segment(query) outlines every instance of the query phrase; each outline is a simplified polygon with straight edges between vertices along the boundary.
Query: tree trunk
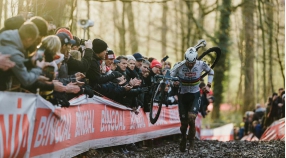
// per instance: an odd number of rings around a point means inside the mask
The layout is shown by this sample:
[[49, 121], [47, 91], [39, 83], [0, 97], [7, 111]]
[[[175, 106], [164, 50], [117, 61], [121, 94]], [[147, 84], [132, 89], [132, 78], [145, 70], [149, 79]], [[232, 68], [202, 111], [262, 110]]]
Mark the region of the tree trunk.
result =
[[3, 8], [4, 14], [4, 20], [7, 19], [7, 15], [8, 5], [8, 1], [10, 0], [3, 0], [5, 1], [4, 6], [4, 10]]
[[161, 35], [162, 51], [162, 58], [166, 56], [167, 54], [167, 29], [168, 31], [167, 24], [167, 15], [168, 7], [166, 2], [161, 6], [163, 6], [162, 21], [162, 28]]
[[269, 94], [273, 93], [275, 90], [274, 91], [273, 80], [273, 73], [272, 75], [273, 61], [272, 57], [273, 49], [273, 18], [273, 5], [272, 0], [267, 0], [268, 3], [266, 7], [266, 21], [268, 29], [268, 38], [269, 52], [268, 56], [269, 60], [269, 71], [268, 69], [269, 74], [269, 76], [268, 74], [271, 90], [270, 88], [270, 93], [267, 94]]
[[243, 18], [244, 31], [245, 43], [245, 61], [244, 72], [245, 76], [244, 93], [243, 111], [253, 110], [254, 106], [255, 97], [254, 88], [254, 25], [255, 27], [254, 21], [254, 17], [255, 1], [244, 0], [244, 4], [242, 8]]
[[[191, 31], [192, 22], [193, 6], [193, 2], [189, 1], [185, 1], [187, 6], [187, 21], [188, 21], [186, 26], [187, 28], [187, 34], [185, 38], [186, 38], [186, 42], [185, 40], [187, 48], [190, 47], [190, 43]], [[186, 48], [185, 49], [186, 51]]]
[[74, 22], [76, 18], [74, 18], [74, 13], [76, 10], [77, 4], [77, 0], [71, 0], [71, 4], [70, 2], [71, 6], [70, 17], [69, 21], [70, 19], [70, 26], [69, 26], [71, 31], [73, 31], [73, 30], [75, 23], [76, 22]]
[[179, 1], [179, 6], [181, 7], [178, 7], [182, 9], [178, 11], [180, 11], [180, 18], [181, 16], [180, 20], [181, 28], [180, 26], [181, 32], [181, 52], [180, 50], [181, 54], [181, 59], [184, 59], [184, 53], [186, 50], [186, 41], [185, 43], [186, 39], [185, 41], [186, 37], [185, 29], [186, 21], [185, 23], [186, 19], [185, 16], [183, 12], [184, 12], [184, 5], [183, 1]]
[[129, 28], [130, 33], [129, 31], [129, 33], [131, 48], [132, 53], [134, 53], [138, 51], [138, 46], [137, 35], [134, 22], [134, 17], [132, 3], [130, 2], [126, 2], [126, 11], [128, 20]]
[[[90, 19], [90, 1], [86, 1], [87, 9], [87, 19]], [[90, 39], [90, 30], [88, 26], [87, 31], [87, 39]]]
[[220, 12], [219, 30], [218, 37], [219, 43], [218, 45], [221, 49], [221, 55], [219, 61], [214, 69], [214, 75], [215, 73], [214, 82], [214, 86], [213, 90], [214, 92], [214, 96], [216, 100], [214, 103], [213, 109], [211, 117], [214, 121], [215, 120], [220, 118], [220, 104], [222, 103], [223, 99], [222, 95], [223, 93], [223, 82], [225, 78], [225, 73], [228, 69], [226, 66], [226, 62], [228, 61], [229, 47], [229, 43], [230, 37], [229, 39], [230, 22], [230, 18], [231, 12], [230, 7], [231, 9], [231, 0], [223, 0]]
[[24, 0], [18, 0], [18, 14], [19, 14], [24, 11], [24, 5], [23, 7], [24, 3]]
[[180, 53], [179, 55], [178, 43], [179, 35], [178, 37], [179, 23], [179, 19], [177, 2], [175, 0], [174, 4], [175, 2], [175, 35], [174, 44], [175, 48], [174, 50], [176, 59], [175, 57], [175, 61], [178, 61], [182, 59], [179, 59], [179, 57]]
[[263, 76], [263, 101], [265, 101], [266, 97], [266, 53], [265, 38], [265, 34], [263, 21], [262, 17], [261, 8], [261, 0], [258, 0], [258, 5], [259, 17], [260, 27], [262, 34], [262, 40], [263, 56], [263, 62], [262, 60], [263, 68], [263, 73], [264, 71]]
[[148, 17], [148, 27], [147, 25], [148, 29], [147, 42], [147, 47], [146, 56], [149, 57], [150, 47], [150, 43], [151, 29], [151, 12], [152, 8], [150, 4], [149, 6], [149, 10], [148, 15], [149, 19]]
[[2, 24], [1, 26], [2, 22], [2, 18], [3, 6], [3, 0], [0, 0], [0, 28], [2, 28]]
[[121, 19], [121, 21], [119, 21], [120, 19], [118, 16], [119, 14], [117, 8], [116, 2], [113, 4], [115, 5], [114, 8], [114, 17], [116, 22], [115, 23], [115, 27], [117, 28], [119, 35], [119, 55], [123, 55], [126, 54], [126, 48], [125, 33], [126, 33], [125, 26], [125, 12], [126, 6], [125, 2], [122, 2], [123, 6], [122, 10]]
[[69, 17], [69, 13], [66, 12], [66, 6], [67, 0], [35, 0], [34, 2], [35, 8], [34, 6], [34, 11], [35, 15], [40, 16], [48, 16], [53, 17], [54, 23], [57, 26], [62, 26], [67, 23], [66, 22]]
[[[284, 64], [282, 62], [280, 58], [279, 44], [278, 39], [278, 38], [280, 34], [280, 21], [279, 19], [276, 23], [276, 30], [277, 30], [275, 39], [276, 45], [276, 51], [277, 57], [278, 61], [277, 59], [280, 68], [281, 74], [283, 78], [283, 84], [284, 82], [283, 86], [285, 87], [285, 78], [283, 66], [285, 65], [285, 61]], [[279, 17], [280, 11], [279, 9], [276, 9], [277, 13], [276, 11], [276, 16]], [[278, 0], [276, 0], [277, 8], [280, 8], [280, 4], [279, 4]], [[284, 48], [285, 44], [284, 46], [283, 44], [283, 50]], [[284, 43], [285, 38], [283, 41]]]

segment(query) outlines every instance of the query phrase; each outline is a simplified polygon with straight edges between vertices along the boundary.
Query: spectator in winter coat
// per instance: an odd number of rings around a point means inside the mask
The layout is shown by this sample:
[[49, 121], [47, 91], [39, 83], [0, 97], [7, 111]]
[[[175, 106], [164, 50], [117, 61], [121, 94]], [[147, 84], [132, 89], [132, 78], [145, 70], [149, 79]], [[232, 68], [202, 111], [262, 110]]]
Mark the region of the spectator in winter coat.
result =
[[116, 71], [114, 71], [109, 75], [102, 75], [100, 69], [100, 61], [105, 59], [105, 58], [107, 51], [107, 45], [103, 40], [99, 39], [94, 39], [92, 43], [93, 55], [91, 65], [86, 74], [86, 75], [89, 80], [89, 84], [93, 87], [99, 86], [97, 85], [99, 84], [103, 84], [113, 80], [114, 79], [115, 79], [122, 76], [122, 74]]
[[[15, 62], [15, 66], [8, 71], [4, 72], [1, 73], [1, 82], [0, 89], [2, 90], [6, 90], [11, 88], [12, 78], [12, 76], [16, 77], [19, 83], [25, 86], [29, 86], [36, 82], [37, 80], [41, 78], [40, 75], [42, 73], [42, 69], [45, 65], [44, 59], [42, 62], [38, 61], [37, 60], [36, 65], [38, 67], [31, 69], [29, 72], [24, 64], [27, 53], [26, 49], [30, 47], [35, 41], [38, 37], [39, 36], [39, 32], [37, 28], [34, 24], [30, 22], [26, 22], [18, 29], [20, 30], [11, 30], [5, 31], [0, 34], [0, 52], [3, 54], [7, 54], [11, 55], [10, 60], [14, 62]], [[47, 80], [47, 78], [43, 78], [41, 79]]]
[[0, 72], [1, 70], [6, 71], [11, 68], [15, 66], [15, 63], [10, 60], [10, 55], [5, 54], [7, 55], [0, 54]]

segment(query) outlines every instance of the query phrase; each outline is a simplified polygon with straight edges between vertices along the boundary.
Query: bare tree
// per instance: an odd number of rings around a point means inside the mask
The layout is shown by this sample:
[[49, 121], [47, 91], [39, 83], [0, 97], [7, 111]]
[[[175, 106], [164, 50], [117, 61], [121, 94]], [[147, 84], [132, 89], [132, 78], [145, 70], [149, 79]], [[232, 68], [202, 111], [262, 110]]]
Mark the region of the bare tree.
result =
[[126, 12], [128, 20], [129, 28], [129, 33], [131, 48], [132, 53], [134, 53], [138, 51], [138, 47], [137, 34], [134, 23], [134, 17], [132, 3], [130, 2], [126, 2]]
[[220, 60], [217, 64], [214, 70], [215, 75], [214, 80], [214, 96], [216, 99], [211, 117], [213, 119], [219, 119], [220, 117], [220, 105], [223, 99], [222, 94], [224, 89], [223, 87], [223, 83], [225, 79], [225, 73], [228, 69], [226, 62], [228, 61], [229, 51], [229, 37], [230, 31], [229, 33], [230, 27], [230, 21], [231, 9], [230, 11], [231, 5], [231, 0], [223, 0], [222, 3], [220, 11], [219, 30], [218, 38], [219, 42], [218, 46], [221, 48], [221, 53]]
[[18, 14], [22, 12], [23, 12], [24, 6], [23, 8], [24, 2], [24, 0], [18, 0]]
[[[269, 68], [268, 73], [269, 71], [269, 76], [268, 74], [271, 89], [271, 93], [273, 93], [274, 92], [273, 77], [272, 71], [273, 67], [273, 61], [272, 57], [273, 49], [273, 18], [274, 20], [273, 11], [273, 5], [272, 0], [267, 0], [266, 3], [266, 22], [268, 29], [268, 41], [269, 51], [268, 49]], [[267, 99], [265, 98], [263, 99], [265, 99], [264, 101]]]
[[244, 94], [243, 111], [245, 111], [252, 110], [254, 105], [255, 96], [254, 89], [254, 33], [254, 17], [255, 1], [243, 0], [244, 4], [242, 8], [243, 18], [244, 32], [245, 44], [245, 48], [244, 52], [245, 56], [244, 69], [245, 78], [244, 81]]
[[121, 17], [121, 21], [120, 19], [117, 7], [117, 3], [115, 1], [114, 3], [113, 2], [114, 6], [113, 18], [116, 29], [117, 28], [119, 35], [119, 52], [120, 50], [119, 54], [122, 55], [124, 55], [126, 51], [126, 43], [125, 36], [126, 32], [125, 27], [125, 8], [126, 10], [125, 2], [122, 2], [123, 4], [122, 12]]
[[167, 52], [167, 46], [166, 48], [167, 42], [167, 32], [168, 28], [167, 27], [167, 15], [168, 7], [166, 1], [164, 4], [163, 2], [162, 8], [163, 6], [162, 19], [162, 28], [161, 35], [162, 51], [162, 57], [166, 56]]
[[263, 76], [263, 100], [267, 99], [266, 98], [266, 52], [265, 37], [264, 25], [263, 22], [261, 8], [261, 0], [258, 0], [258, 5], [259, 17], [260, 27], [262, 35], [262, 40], [263, 56], [263, 73], [264, 71]]
[[2, 23], [1, 22], [2, 22], [2, 18], [3, 6], [3, 0], [0, 0], [0, 26], [0, 28]]
[[70, 16], [70, 20], [69, 18], [70, 22], [70, 26], [69, 26], [71, 31], [73, 31], [74, 26], [76, 26], [74, 21], [76, 20], [74, 17], [74, 13], [76, 10], [77, 4], [77, 0], [71, 0], [70, 7], [71, 5]]

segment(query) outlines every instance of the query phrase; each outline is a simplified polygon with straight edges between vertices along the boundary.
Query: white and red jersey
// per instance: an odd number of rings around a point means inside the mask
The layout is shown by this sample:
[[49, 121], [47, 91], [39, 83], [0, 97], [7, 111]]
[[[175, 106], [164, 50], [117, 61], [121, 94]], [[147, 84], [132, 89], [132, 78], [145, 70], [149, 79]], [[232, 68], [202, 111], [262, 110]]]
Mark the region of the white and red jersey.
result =
[[206, 62], [198, 60], [197, 59], [196, 63], [192, 69], [190, 69], [186, 66], [185, 61], [180, 62], [175, 64], [172, 70], [171, 71], [171, 76], [174, 77], [178, 77], [180, 81], [181, 87], [180, 93], [182, 94], [187, 93], [195, 93], [199, 91], [200, 90], [199, 86], [200, 82], [200, 77], [203, 71], [208, 72], [208, 82], [211, 83], [213, 79], [214, 71], [208, 66]]

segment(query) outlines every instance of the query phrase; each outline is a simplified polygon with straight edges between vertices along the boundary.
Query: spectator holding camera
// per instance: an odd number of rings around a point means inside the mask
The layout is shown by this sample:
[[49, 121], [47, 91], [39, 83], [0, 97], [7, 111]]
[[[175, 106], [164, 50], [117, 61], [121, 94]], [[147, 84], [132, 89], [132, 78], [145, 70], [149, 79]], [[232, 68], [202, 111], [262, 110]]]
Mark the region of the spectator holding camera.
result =
[[[3, 90], [11, 90], [12, 86], [12, 79], [13, 75], [23, 86], [29, 86], [36, 82], [40, 77], [41, 72], [42, 74], [42, 69], [46, 64], [44, 60], [42, 61], [36, 61], [36, 67], [31, 69], [29, 72], [24, 64], [25, 60], [26, 62], [25, 56], [27, 48], [29, 48], [35, 42], [39, 35], [39, 32], [37, 28], [33, 23], [29, 22], [25, 22], [19, 29], [20, 30], [11, 30], [5, 31], [0, 34], [0, 52], [3, 54], [7, 54], [11, 55], [10, 60], [14, 62], [15, 62], [15, 66], [10, 70], [12, 71], [5, 72], [1, 74], [1, 83], [0, 89]], [[41, 79], [48, 80], [47, 78], [43, 78]]]
[[85, 41], [85, 48], [83, 57], [79, 60], [76, 59], [70, 55], [72, 45], [76, 44], [76, 41], [74, 40], [72, 35], [70, 31], [65, 28], [62, 28], [57, 31], [57, 36], [60, 38], [62, 45], [61, 53], [65, 55], [65, 59], [62, 64], [63, 68], [61, 68], [60, 76], [58, 77], [63, 78], [65, 78], [69, 76], [67, 75], [72, 75], [78, 72], [85, 73], [86, 73], [90, 66], [93, 54], [91, 40]]

